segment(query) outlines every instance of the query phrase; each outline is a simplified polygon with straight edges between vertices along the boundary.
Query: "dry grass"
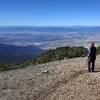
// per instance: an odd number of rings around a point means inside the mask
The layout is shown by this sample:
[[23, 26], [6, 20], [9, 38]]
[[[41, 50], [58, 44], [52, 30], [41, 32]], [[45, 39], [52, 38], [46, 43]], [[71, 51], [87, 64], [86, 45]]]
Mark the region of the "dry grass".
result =
[[67, 60], [57, 61], [45, 64], [35, 66], [31, 66], [27, 68], [23, 69], [21, 69], [5, 72], [0, 73], [0, 100], [100, 100], [100, 84], [99, 86], [100, 80], [100, 69], [99, 65], [100, 65], [99, 59], [100, 61], [100, 56], [97, 57], [96, 66], [96, 70], [97, 72], [92, 73], [88, 73], [85, 71], [86, 65], [86, 58], [78, 58]]

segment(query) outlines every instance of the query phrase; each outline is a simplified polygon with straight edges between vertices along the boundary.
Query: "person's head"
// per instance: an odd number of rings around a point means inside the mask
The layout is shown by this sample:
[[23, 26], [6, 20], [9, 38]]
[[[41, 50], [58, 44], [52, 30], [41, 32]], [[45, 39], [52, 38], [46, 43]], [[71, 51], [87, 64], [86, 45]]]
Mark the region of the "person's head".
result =
[[94, 44], [96, 43], [92, 42], [91, 45], [91, 47], [94, 47]]

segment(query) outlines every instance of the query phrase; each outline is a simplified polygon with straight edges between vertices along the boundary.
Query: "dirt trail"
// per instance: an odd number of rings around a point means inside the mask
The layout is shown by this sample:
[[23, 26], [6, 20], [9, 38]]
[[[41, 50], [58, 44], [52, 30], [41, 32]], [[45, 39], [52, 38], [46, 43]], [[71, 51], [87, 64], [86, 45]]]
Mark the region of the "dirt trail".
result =
[[98, 56], [96, 62], [96, 71], [93, 73], [88, 73], [85, 71], [86, 65], [86, 58], [78, 58], [67, 60], [67, 59], [59, 61], [55, 61], [50, 63], [34, 66], [30, 66], [27, 68], [26, 68], [4, 72], [0, 73], [0, 100], [100, 100], [100, 60], [100, 56]]

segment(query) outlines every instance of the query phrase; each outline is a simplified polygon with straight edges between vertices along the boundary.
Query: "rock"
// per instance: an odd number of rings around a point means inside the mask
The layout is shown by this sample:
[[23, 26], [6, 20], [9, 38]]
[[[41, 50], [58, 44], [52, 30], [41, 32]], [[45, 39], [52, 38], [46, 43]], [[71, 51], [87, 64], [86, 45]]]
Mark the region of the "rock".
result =
[[48, 74], [51, 73], [47, 70], [45, 70], [41, 73], [44, 74]]

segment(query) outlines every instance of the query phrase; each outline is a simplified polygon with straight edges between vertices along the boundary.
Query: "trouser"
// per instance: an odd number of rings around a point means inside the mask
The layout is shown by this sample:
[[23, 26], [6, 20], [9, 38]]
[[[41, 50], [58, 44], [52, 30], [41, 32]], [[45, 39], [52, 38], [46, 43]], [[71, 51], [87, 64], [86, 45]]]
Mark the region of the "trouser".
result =
[[[91, 72], [91, 71], [94, 72], [95, 64], [95, 59], [89, 59], [88, 62], [88, 71]], [[92, 67], [91, 65], [92, 63]]]

